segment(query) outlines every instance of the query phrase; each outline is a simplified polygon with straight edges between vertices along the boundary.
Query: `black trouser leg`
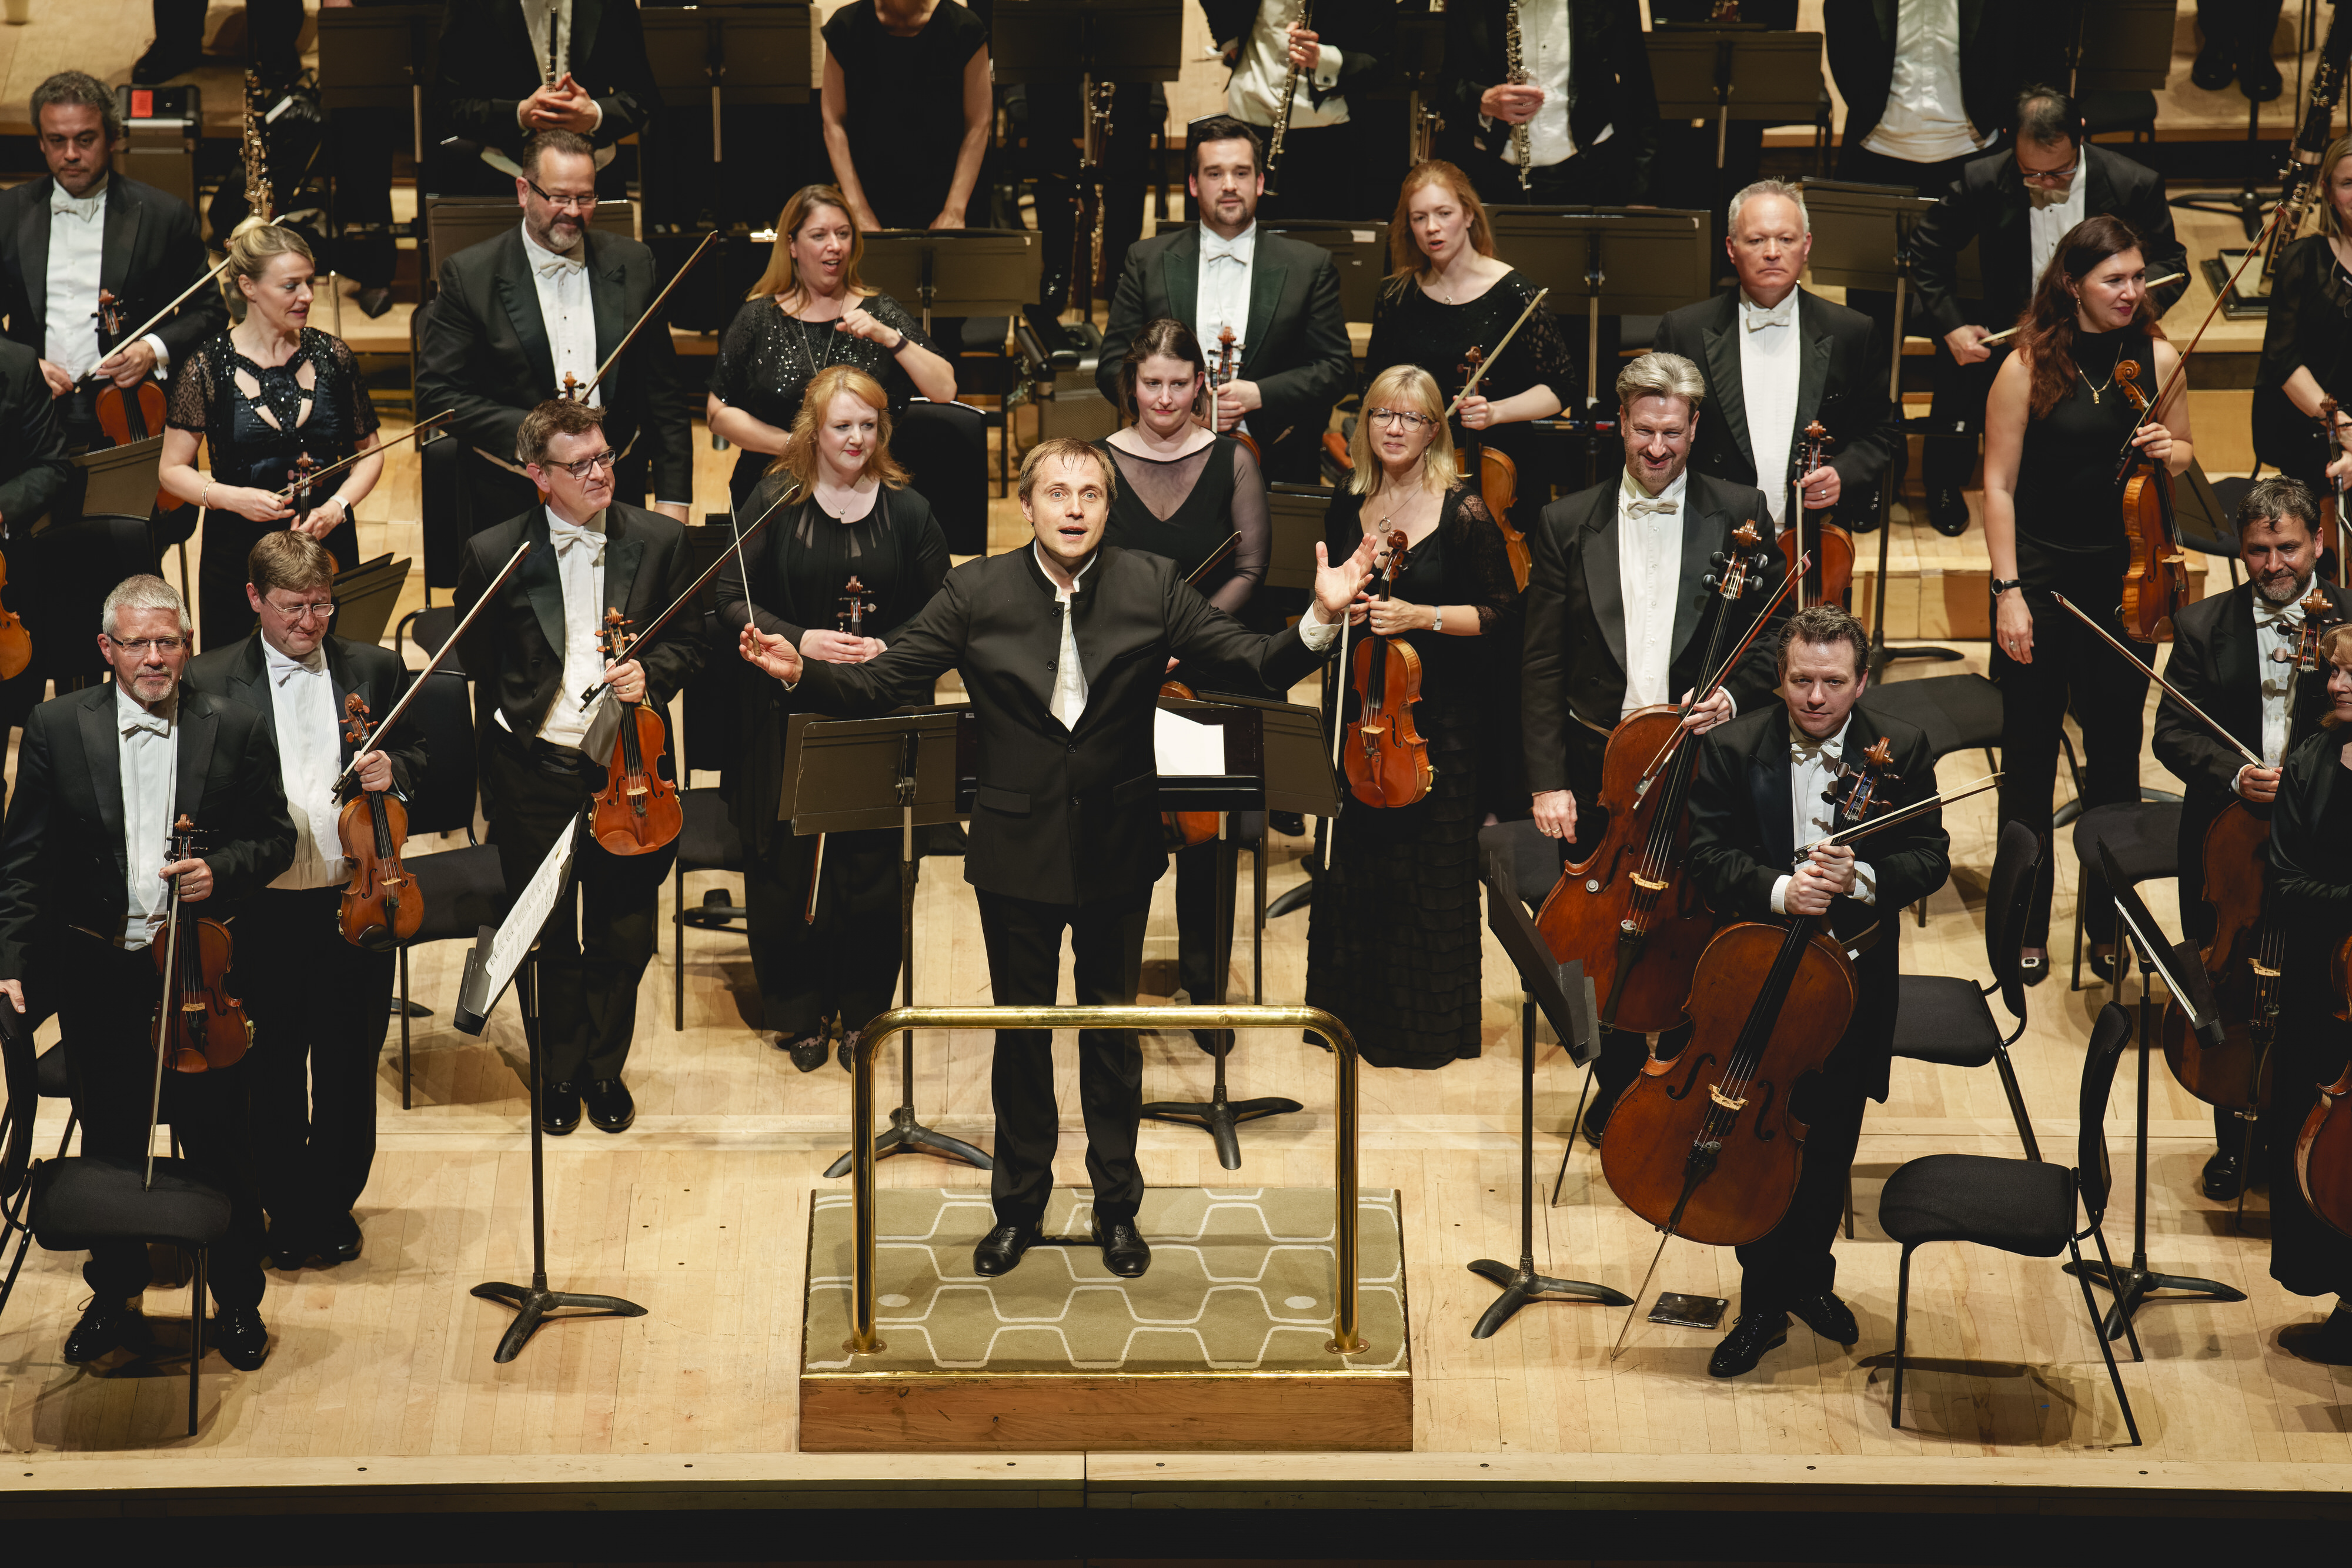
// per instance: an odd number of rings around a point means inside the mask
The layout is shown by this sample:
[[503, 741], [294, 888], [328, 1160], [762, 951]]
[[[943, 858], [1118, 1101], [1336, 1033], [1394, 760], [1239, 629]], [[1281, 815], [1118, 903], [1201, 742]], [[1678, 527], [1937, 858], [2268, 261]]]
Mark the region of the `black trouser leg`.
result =
[[[1228, 844], [1213, 840], [1177, 851], [1174, 856], [1176, 873], [1175, 903], [1179, 940], [1179, 984], [1199, 1007], [1218, 1001], [1217, 978], [1229, 970], [1234, 931], [1226, 930], [1222, 946], [1217, 940], [1218, 878], [1236, 875], [1238, 856]], [[1241, 918], [1237, 906], [1235, 923]]]
[[[1148, 887], [1132, 898], [1076, 905], [1042, 904], [977, 889], [995, 1005], [1050, 1005], [1055, 998], [1062, 930], [1071, 929], [1077, 1001], [1103, 1005], [1131, 1005], [1138, 988], [1149, 898]], [[1000, 1223], [1036, 1224], [1041, 1219], [1052, 1187], [1052, 1164], [1059, 1138], [1050, 1030], [998, 1030], [991, 1082], [998, 1128], [992, 1196]], [[1134, 1153], [1140, 1115], [1140, 1048], [1132, 1031], [1081, 1030], [1078, 1036], [1082, 1113], [1088, 1136], [1087, 1171], [1094, 1188], [1094, 1213], [1106, 1221], [1133, 1219], [1144, 1187]]]
[[[1929, 490], [1966, 488], [1974, 473], [1987, 402], [1996, 374], [2012, 345], [1997, 346], [1990, 359], [1967, 365], [1959, 364], [1939, 335], [1934, 345], [1934, 399], [1931, 408], [1933, 433], [1923, 442], [1923, 479]], [[1994, 331], [2007, 329], [2011, 322], [1982, 322]], [[1971, 319], [1982, 318], [1983, 310], [1978, 306]], [[1964, 302], [1964, 311], [1975, 302]]]
[[1790, 1206], [1779, 1225], [1759, 1240], [1736, 1249], [1743, 1271], [1740, 1309], [1743, 1315], [1785, 1311], [1791, 1303], [1833, 1291], [1837, 1272], [1832, 1243], [1841, 1223], [1866, 1100], [1859, 1085], [1843, 1075], [1815, 1074], [1801, 1082], [1791, 1103], [1797, 1119], [1810, 1123], [1800, 1175]]
[[207, 9], [206, 0], [152, 0], [152, 14], [155, 45], [171, 52], [193, 57], [200, 53]]
[[745, 881], [750, 942], [762, 1001], [762, 1027], [781, 1033], [786, 1044], [816, 1034], [836, 1012], [846, 1030], [856, 1030], [893, 1004], [901, 952], [898, 830], [877, 830], [828, 835], [815, 922], [806, 919], [808, 883], [816, 839], [791, 834], [789, 824], [777, 823], [765, 852], [746, 857]]
[[333, 263], [362, 288], [389, 287], [396, 263], [396, 239], [393, 231], [392, 184], [395, 152], [408, 131], [408, 112], [391, 109], [339, 109], [333, 112], [329, 131], [333, 211], [338, 232]]

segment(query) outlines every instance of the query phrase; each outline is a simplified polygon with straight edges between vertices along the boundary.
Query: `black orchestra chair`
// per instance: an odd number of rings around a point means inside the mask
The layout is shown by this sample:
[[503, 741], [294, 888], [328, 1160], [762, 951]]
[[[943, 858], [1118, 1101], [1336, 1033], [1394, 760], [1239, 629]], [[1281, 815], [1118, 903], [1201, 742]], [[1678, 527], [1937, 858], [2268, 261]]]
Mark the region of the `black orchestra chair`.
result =
[[893, 422], [891, 454], [909, 472], [913, 487], [930, 504], [952, 555], [983, 554], [987, 550], [989, 491], [987, 416], [978, 409], [958, 402], [936, 402], [918, 398]]
[[[2130, 1016], [2113, 1001], [2103, 1007], [2094, 1025], [2079, 1083], [2076, 1166], [2074, 1169], [2032, 1158], [2017, 1160], [1966, 1154], [1932, 1155], [1906, 1162], [1891, 1176], [1879, 1202], [1881, 1229], [1902, 1246], [1889, 1423], [1901, 1427], [1910, 1266], [1915, 1249], [1929, 1242], [1958, 1242], [1991, 1247], [2023, 1256], [2050, 1258], [2069, 1250], [2084, 1301], [2091, 1334], [2106, 1364], [2134, 1446], [2142, 1442], [2081, 1251], [2080, 1241], [2093, 1239], [2102, 1265], [2114, 1271], [2102, 1225], [2112, 1186], [2103, 1124], [2118, 1060], [2133, 1035]], [[2128, 1314], [2123, 1316], [2135, 1360], [2142, 1354]], [[2078, 1200], [2085, 1226], [2075, 1229]]]
[[673, 872], [674, 979], [674, 1030], [684, 1030], [685, 929], [689, 925], [711, 929], [730, 927], [738, 918], [748, 921], [748, 908], [732, 903], [725, 889], [710, 889], [701, 904], [689, 908], [686, 902], [684, 882], [688, 872], [742, 873], [745, 862], [741, 837], [732, 820], [723, 790], [713, 788], [688, 788], [677, 793], [684, 821], [677, 841]]
[[2183, 807], [2179, 801], [2144, 801], [2101, 806], [2082, 814], [2074, 823], [2073, 843], [2079, 862], [2071, 989], [2081, 990], [2086, 909], [2093, 899], [2104, 901], [2106, 895], [2097, 868], [2097, 845], [2103, 841], [2114, 854], [2118, 867], [2135, 887], [2145, 882], [2175, 878], [2179, 875], [2178, 841]]
[[[1937, 762], [1956, 751], [1982, 749], [1990, 771], [2000, 767], [1995, 751], [2001, 736], [2002, 706], [1999, 685], [1983, 675], [1970, 674], [1929, 676], [1874, 685], [1867, 698], [1872, 711], [1906, 720], [1924, 732]], [[1917, 925], [1926, 925], [1927, 905], [1924, 898], [1914, 907]]]
[[411, 612], [401, 619], [394, 627], [394, 653], [404, 654], [404, 643], [412, 639], [428, 659], [436, 655], [454, 635], [458, 617], [454, 605], [424, 607]]

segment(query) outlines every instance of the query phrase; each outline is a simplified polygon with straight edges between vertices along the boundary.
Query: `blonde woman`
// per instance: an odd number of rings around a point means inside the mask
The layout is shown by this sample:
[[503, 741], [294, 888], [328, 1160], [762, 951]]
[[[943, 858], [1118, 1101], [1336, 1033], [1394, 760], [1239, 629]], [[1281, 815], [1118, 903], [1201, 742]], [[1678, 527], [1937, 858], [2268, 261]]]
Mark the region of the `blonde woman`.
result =
[[[719, 578], [721, 622], [737, 637], [746, 623], [790, 639], [804, 659], [860, 664], [881, 653], [893, 632], [930, 601], [950, 564], [944, 537], [928, 505], [889, 453], [890, 418], [885, 388], [862, 368], [835, 364], [812, 377], [782, 452], [738, 516], [746, 527], [796, 486], [801, 496], [746, 545], [740, 572], [730, 567]], [[776, 682], [760, 682], [746, 730], [748, 750], [729, 770], [732, 811], [745, 842], [749, 936], [762, 1001], [762, 1024], [803, 1072], [823, 1065], [830, 1026], [838, 1019], [845, 1051], [865, 1021], [889, 1006], [900, 956], [897, 830], [829, 833], [811, 920], [810, 885], [816, 840], [776, 821], [785, 725], [794, 697]]]
[[[163, 489], [204, 509], [198, 606], [200, 633], [206, 650], [223, 648], [251, 632], [257, 619], [245, 593], [247, 553], [265, 534], [290, 528], [325, 544], [341, 569], [359, 563], [353, 510], [379, 481], [383, 459], [369, 455], [324, 480], [302, 513], [278, 499], [302, 457], [320, 467], [379, 445], [378, 420], [351, 350], [341, 340], [309, 326], [316, 264], [299, 233], [256, 219], [240, 224], [232, 236], [221, 287], [242, 310], [242, 320], [199, 345], [173, 372], [159, 478]], [[195, 468], [200, 444], [208, 450], [210, 471]]]
[[834, 186], [811, 185], [793, 194], [778, 217], [772, 260], [720, 340], [705, 409], [709, 429], [741, 451], [730, 486], [738, 507], [749, 497], [773, 457], [783, 452], [812, 378], [831, 366], [854, 365], [883, 387], [888, 410], [900, 413], [915, 395], [941, 402], [955, 398], [955, 371], [898, 301], [863, 284], [857, 274], [864, 241], [846, 198]]
[[[1481, 973], [1476, 837], [1482, 820], [1477, 773], [1486, 662], [1481, 640], [1494, 632], [1517, 593], [1498, 528], [1459, 470], [1438, 384], [1416, 365], [1384, 370], [1368, 387], [1353, 440], [1354, 475], [1326, 514], [1329, 559], [1402, 531], [1408, 553], [1387, 598], [1360, 596], [1349, 635], [1357, 645], [1367, 632], [1408, 642], [1421, 660], [1421, 699], [1412, 715], [1436, 774], [1429, 794], [1414, 805], [1381, 809], [1345, 797], [1331, 868], [1318, 882], [1312, 906], [1307, 993], [1309, 1005], [1347, 1010], [1363, 1058], [1376, 1065], [1433, 1068], [1480, 1051]], [[1345, 669], [1338, 671], [1348, 717], [1356, 712]]]

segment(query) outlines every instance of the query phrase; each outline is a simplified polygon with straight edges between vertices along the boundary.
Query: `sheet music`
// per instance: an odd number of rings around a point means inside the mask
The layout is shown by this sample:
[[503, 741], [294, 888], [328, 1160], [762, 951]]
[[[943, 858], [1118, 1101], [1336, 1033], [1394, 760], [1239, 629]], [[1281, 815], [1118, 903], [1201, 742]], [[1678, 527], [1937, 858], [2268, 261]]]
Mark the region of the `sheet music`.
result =
[[1155, 748], [1157, 770], [1162, 777], [1220, 776], [1227, 773], [1223, 727], [1199, 723], [1181, 714], [1162, 708], [1155, 710]]
[[[568, 883], [576, 832], [569, 829], [558, 837], [490, 940], [487, 958], [478, 970], [478, 985], [462, 995], [454, 1020], [464, 1032], [478, 1034], [495, 1005], [536, 940]], [[477, 977], [469, 965], [468, 979]]]

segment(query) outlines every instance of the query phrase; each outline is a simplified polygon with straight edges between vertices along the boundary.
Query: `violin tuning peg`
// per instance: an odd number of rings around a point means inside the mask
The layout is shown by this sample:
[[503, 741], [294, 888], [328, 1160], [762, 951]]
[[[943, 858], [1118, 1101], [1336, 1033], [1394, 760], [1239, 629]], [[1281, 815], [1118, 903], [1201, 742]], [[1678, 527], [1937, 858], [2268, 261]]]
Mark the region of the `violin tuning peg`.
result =
[[1727, 565], [1727, 555], [1721, 551], [1717, 551], [1711, 554], [1709, 559], [1712, 565], [1718, 567]]
[[1711, 572], [1702, 576], [1702, 585], [1710, 590], [1719, 589], [1722, 585], [1722, 580], [1719, 574]]

